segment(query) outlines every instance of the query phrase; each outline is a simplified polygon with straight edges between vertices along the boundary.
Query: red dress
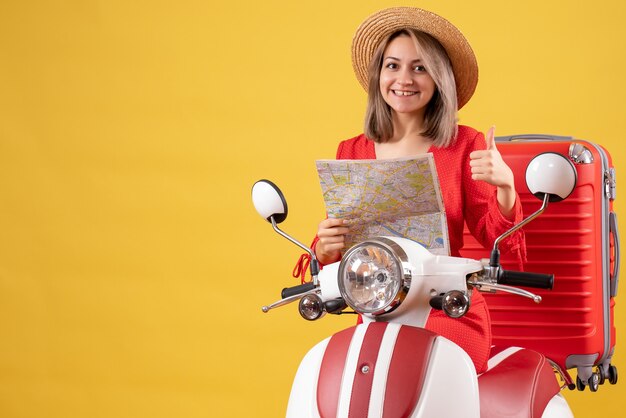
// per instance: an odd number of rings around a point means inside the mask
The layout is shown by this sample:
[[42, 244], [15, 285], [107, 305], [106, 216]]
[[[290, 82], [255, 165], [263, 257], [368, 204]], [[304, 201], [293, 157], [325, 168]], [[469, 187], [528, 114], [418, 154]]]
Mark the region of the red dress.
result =
[[[518, 197], [514, 206], [515, 217], [514, 221], [510, 221], [503, 216], [499, 210], [496, 195], [496, 187], [481, 181], [476, 181], [471, 178], [470, 161], [469, 155], [473, 150], [486, 150], [486, 144], [483, 134], [470, 127], [459, 125], [458, 136], [451, 146], [441, 148], [432, 146], [429, 150], [434, 156], [447, 218], [451, 256], [458, 256], [463, 244], [463, 230], [465, 222], [476, 239], [486, 248], [490, 248], [496, 238], [511, 227], [522, 220], [522, 209]], [[464, 349], [471, 357], [479, 374], [486, 370], [491, 344], [491, 327], [489, 314], [483, 296], [475, 290], [472, 295], [470, 311], [461, 319], [450, 319], [442, 311], [432, 310], [426, 328], [451, 340]], [[362, 134], [356, 137], [339, 143], [336, 159], [376, 159], [374, 143]], [[521, 263], [525, 257], [524, 234], [520, 231], [513, 234], [502, 242], [499, 248], [504, 253], [513, 252]], [[314, 249], [317, 239], [312, 244]]]

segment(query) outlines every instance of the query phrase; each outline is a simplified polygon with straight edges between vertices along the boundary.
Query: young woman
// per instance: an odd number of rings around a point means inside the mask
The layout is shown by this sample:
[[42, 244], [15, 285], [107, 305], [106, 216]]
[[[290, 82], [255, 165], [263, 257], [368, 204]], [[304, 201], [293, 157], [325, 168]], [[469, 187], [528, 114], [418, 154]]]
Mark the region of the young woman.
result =
[[[433, 154], [441, 187], [448, 225], [451, 255], [458, 256], [463, 244], [463, 227], [465, 222], [474, 236], [488, 249], [496, 238], [522, 219], [522, 210], [514, 185], [513, 173], [501, 158], [494, 141], [494, 127], [488, 131], [486, 139], [483, 134], [469, 127], [457, 125], [457, 112], [472, 96], [478, 80], [478, 68], [473, 51], [458, 29], [441, 17], [422, 9], [403, 7], [383, 10], [369, 17], [358, 29], [353, 40], [352, 55], [355, 73], [368, 94], [364, 133], [339, 144], [337, 159], [382, 159], [406, 157], [429, 152]], [[470, 311], [462, 319], [450, 319], [440, 311], [432, 311], [427, 328], [457, 343], [469, 353], [479, 373], [485, 370], [491, 344], [491, 331], [488, 311], [480, 292], [473, 292]], [[350, 230], [344, 220], [328, 218], [320, 222], [313, 248], [321, 264], [328, 264], [339, 260], [344, 249], [344, 236]], [[514, 252], [522, 263], [525, 253], [523, 234], [518, 231], [502, 243], [501, 250]]]

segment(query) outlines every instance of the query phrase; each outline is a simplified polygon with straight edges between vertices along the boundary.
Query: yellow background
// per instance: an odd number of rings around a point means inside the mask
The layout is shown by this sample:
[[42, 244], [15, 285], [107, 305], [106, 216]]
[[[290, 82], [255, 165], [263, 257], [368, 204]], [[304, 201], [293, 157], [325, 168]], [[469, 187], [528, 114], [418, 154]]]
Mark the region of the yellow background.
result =
[[[282, 287], [296, 283], [289, 273], [300, 251], [272, 232], [251, 207], [250, 188], [255, 179], [269, 178], [281, 186], [289, 202], [290, 216], [283, 228], [308, 243], [324, 213], [313, 160], [333, 157], [338, 141], [360, 133], [365, 95], [352, 74], [349, 45], [355, 28], [371, 12], [398, 2], [318, 0], [314, 2], [250, 1], [3, 0], [0, 4], [0, 417], [282, 417], [297, 363], [312, 344], [352, 322], [352, 318], [327, 318], [314, 324], [302, 321], [292, 306], [264, 315], [259, 306], [276, 300]], [[480, 83], [473, 99], [460, 114], [461, 122], [484, 130], [495, 122], [498, 134], [543, 133], [571, 135], [600, 143], [610, 150], [619, 174], [616, 207], [625, 232], [622, 189], [625, 178], [623, 136], [626, 54], [626, 4], [622, 1], [478, 1], [426, 0], [413, 3], [445, 16], [466, 33], [480, 63]], [[616, 416], [626, 408], [626, 361], [620, 337], [614, 362], [624, 375], [621, 385], [605, 385], [596, 393], [565, 393], [577, 417]], [[619, 338], [626, 329], [625, 313], [619, 297], [616, 312]]]

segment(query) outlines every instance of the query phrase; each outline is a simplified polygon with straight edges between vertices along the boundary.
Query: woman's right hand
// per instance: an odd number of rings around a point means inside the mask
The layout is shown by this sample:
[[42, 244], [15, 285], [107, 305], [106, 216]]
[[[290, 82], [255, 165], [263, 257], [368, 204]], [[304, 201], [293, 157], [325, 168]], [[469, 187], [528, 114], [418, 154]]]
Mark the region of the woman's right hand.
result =
[[319, 223], [317, 234], [318, 241], [314, 250], [318, 261], [324, 264], [329, 264], [340, 260], [341, 256], [341, 251], [345, 246], [345, 235], [349, 232], [349, 228], [346, 225], [346, 221], [342, 219], [328, 218]]

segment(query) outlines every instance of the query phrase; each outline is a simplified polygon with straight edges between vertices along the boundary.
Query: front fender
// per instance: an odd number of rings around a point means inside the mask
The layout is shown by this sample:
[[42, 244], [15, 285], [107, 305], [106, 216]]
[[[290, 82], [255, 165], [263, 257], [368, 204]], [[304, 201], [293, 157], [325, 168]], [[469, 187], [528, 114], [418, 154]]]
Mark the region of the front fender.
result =
[[433, 415], [479, 417], [478, 388], [474, 366], [467, 354], [452, 342], [427, 330], [398, 324], [375, 322], [346, 329], [321, 342], [308, 352], [298, 370], [292, 389], [286, 417], [339, 417], [358, 416], [379, 417], [385, 416], [426, 417]]

